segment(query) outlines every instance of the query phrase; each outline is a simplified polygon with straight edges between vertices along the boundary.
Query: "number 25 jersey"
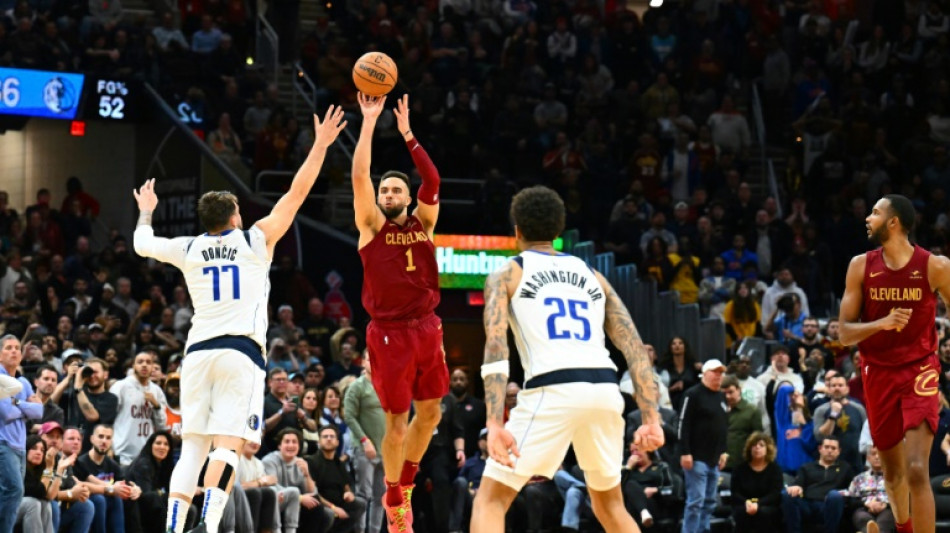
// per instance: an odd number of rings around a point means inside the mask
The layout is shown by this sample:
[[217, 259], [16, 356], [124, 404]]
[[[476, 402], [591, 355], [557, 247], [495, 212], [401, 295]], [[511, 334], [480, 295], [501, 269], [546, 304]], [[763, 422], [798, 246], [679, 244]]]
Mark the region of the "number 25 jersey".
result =
[[435, 257], [435, 248], [422, 223], [415, 215], [409, 215], [405, 223], [401, 226], [388, 219], [372, 240], [359, 251], [364, 270], [362, 293], [362, 305], [373, 320], [405, 320], [424, 317], [434, 312], [440, 301], [438, 282], [438, 268]]
[[603, 289], [593, 271], [582, 259], [566, 254], [551, 255], [533, 251], [525, 251], [516, 258], [523, 270], [520, 282], [510, 300], [509, 323], [513, 332], [525, 375], [525, 382], [535, 376], [557, 370], [574, 368], [616, 368], [605, 346], [604, 326], [606, 297]]

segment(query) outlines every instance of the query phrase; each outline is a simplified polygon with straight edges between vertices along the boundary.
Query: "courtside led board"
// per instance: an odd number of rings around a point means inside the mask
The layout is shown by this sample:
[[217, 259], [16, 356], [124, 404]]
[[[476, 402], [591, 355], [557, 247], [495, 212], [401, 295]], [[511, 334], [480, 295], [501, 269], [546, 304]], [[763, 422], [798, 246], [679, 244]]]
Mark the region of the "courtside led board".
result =
[[[506, 236], [470, 235], [451, 235], [437, 234], [434, 239], [439, 276], [439, 287], [445, 289], [483, 289], [486, 277], [502, 266], [509, 258], [518, 254], [515, 238]], [[554, 248], [559, 251], [563, 248], [563, 240], [559, 238], [554, 241]]]

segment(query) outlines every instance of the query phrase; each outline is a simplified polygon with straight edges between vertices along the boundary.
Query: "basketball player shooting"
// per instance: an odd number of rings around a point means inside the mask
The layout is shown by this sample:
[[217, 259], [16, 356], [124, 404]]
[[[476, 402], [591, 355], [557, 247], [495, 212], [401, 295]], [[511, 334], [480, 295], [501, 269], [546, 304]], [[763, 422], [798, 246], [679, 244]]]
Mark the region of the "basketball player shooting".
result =
[[[418, 465], [441, 418], [441, 399], [448, 391], [448, 372], [443, 351], [441, 320], [433, 313], [440, 300], [433, 234], [439, 212], [439, 174], [426, 152], [412, 134], [409, 121], [408, 94], [400, 99], [394, 112], [399, 130], [422, 178], [417, 206], [410, 215], [410, 183], [407, 174], [390, 169], [381, 176], [378, 192], [374, 190], [370, 175], [372, 139], [377, 120], [384, 107], [385, 97], [370, 97], [360, 93], [358, 97], [363, 116], [359, 140], [354, 153], [352, 174], [356, 223], [359, 230], [359, 250], [364, 270], [362, 305], [372, 319], [367, 328], [367, 345], [373, 361], [372, 381], [385, 414], [386, 431], [382, 443], [382, 457], [387, 487], [383, 500], [390, 533], [412, 532], [411, 496]], [[415, 416], [410, 424], [408, 418], [410, 404], [414, 404]]]
[[[625, 306], [606, 279], [578, 258], [554, 251], [553, 242], [565, 225], [565, 206], [555, 191], [537, 185], [518, 192], [512, 200], [511, 211], [517, 245], [522, 252], [486, 279], [484, 322], [486, 341], [482, 374], [485, 386], [489, 457], [472, 512], [471, 533], [502, 533], [505, 529], [505, 514], [522, 487], [534, 475], [553, 478], [571, 444], [584, 474], [594, 514], [607, 533], [639, 532], [638, 527], [625, 507], [620, 487], [624, 435], [623, 402], [619, 389], [616, 368], [605, 346], [605, 331], [624, 356], [635, 384], [636, 401], [643, 414], [643, 425], [636, 430], [634, 440], [641, 450], [654, 451], [665, 443], [657, 407], [658, 394], [649, 355]], [[503, 420], [506, 385], [509, 371], [507, 331], [511, 326], [527, 380], [506, 425]]]
[[198, 526], [191, 532], [216, 533], [233, 483], [240, 452], [246, 441], [260, 442], [265, 378], [265, 336], [267, 325], [268, 275], [275, 245], [289, 228], [318, 176], [328, 148], [346, 125], [341, 107], [330, 106], [323, 121], [314, 114], [315, 142], [287, 192], [278, 201], [269, 214], [244, 232], [236, 196], [223, 190], [204, 193], [198, 203], [198, 215], [207, 233], [194, 237], [163, 238], [155, 236], [150, 222], [158, 202], [153, 178], [133, 193], [141, 213], [134, 235], [134, 248], [139, 255], [172, 264], [183, 272], [195, 310], [185, 350], [186, 355], [181, 371], [182, 450], [171, 478], [166, 524], [167, 533], [182, 533], [188, 508], [197, 485], [198, 477], [206, 458], [210, 461], [205, 476], [204, 502]]
[[[840, 306], [840, 342], [845, 345], [858, 344], [869, 427], [873, 443], [879, 450], [883, 468], [885, 485], [898, 533], [933, 533], [935, 529], [935, 502], [929, 478], [929, 457], [939, 414], [938, 388], [941, 365], [937, 353], [936, 314], [938, 293], [950, 303], [950, 259], [934, 255], [909, 240], [916, 218], [916, 211], [909, 199], [900, 195], [887, 195], [876, 203], [866, 221], [869, 239], [881, 247], [852, 259], [847, 272], [845, 291]], [[867, 531], [873, 533], [879, 531], [877, 524], [870, 521]]]

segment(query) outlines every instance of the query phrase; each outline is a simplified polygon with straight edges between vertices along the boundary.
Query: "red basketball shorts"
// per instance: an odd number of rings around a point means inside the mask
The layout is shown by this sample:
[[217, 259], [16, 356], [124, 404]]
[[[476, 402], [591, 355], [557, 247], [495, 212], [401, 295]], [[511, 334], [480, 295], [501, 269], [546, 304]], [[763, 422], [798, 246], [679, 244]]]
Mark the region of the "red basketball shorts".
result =
[[441, 320], [433, 314], [424, 318], [398, 321], [384, 321], [372, 320], [367, 327], [367, 345], [370, 353], [372, 381], [383, 409], [388, 412], [397, 414], [408, 411], [413, 400], [427, 400], [441, 398], [447, 394], [449, 379], [443, 344], [443, 334]]
[[938, 397], [940, 364], [937, 354], [933, 354], [911, 364], [893, 367], [862, 363], [862, 377], [870, 432], [875, 446], [883, 450], [889, 449], [901, 442], [906, 432], [926, 421], [934, 433], [937, 429], [939, 409], [939, 401]]

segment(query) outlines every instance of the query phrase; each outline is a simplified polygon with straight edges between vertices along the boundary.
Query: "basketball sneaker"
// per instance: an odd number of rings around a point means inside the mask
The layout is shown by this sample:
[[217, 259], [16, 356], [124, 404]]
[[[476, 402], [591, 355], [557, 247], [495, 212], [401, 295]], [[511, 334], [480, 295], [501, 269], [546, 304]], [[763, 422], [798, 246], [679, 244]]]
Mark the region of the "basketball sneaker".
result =
[[382, 504], [387, 516], [387, 529], [388, 533], [412, 533], [411, 523], [407, 522], [407, 508], [411, 513], [411, 507], [407, 506], [405, 501], [400, 505], [391, 507], [387, 504], [385, 494], [382, 499]]
[[410, 485], [401, 487], [401, 490], [403, 498], [403, 506], [406, 510], [405, 512], [406, 520], [411, 530], [414, 520], [411, 503], [411, 499], [415, 484]]

